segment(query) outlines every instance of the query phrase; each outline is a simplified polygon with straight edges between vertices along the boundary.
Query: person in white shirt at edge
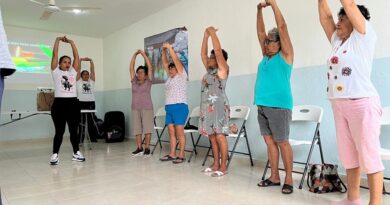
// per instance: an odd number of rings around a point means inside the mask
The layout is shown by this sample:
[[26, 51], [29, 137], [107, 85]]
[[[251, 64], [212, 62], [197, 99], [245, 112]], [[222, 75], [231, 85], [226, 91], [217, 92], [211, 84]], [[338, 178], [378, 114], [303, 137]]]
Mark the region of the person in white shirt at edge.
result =
[[[54, 44], [51, 65], [52, 75], [55, 88], [55, 98], [51, 110], [51, 114], [55, 128], [55, 134], [53, 142], [53, 153], [50, 160], [50, 165], [57, 165], [59, 162], [59, 151], [63, 140], [63, 136], [65, 131], [66, 123], [68, 124], [70, 139], [73, 149], [73, 155], [72, 160], [75, 161], [82, 162], [86, 160], [79, 150], [79, 139], [77, 134], [77, 130], [80, 119], [80, 111], [79, 102], [77, 98], [76, 83], [77, 76], [80, 75], [80, 63], [78, 51], [74, 42], [65, 36], [63, 37], [57, 37]], [[73, 52], [73, 64], [71, 64], [71, 58], [68, 56], [63, 56], [58, 59], [59, 42], [70, 44]]]
[[[162, 56], [163, 66], [166, 72], [169, 76], [167, 82], [165, 83], [166, 87], [165, 89], [166, 101], [165, 106], [166, 114], [166, 118], [165, 123], [168, 127], [169, 134], [170, 138], [170, 154], [166, 155], [159, 159], [162, 161], [171, 161], [175, 164], [181, 163], [185, 161], [185, 150], [186, 140], [184, 132], [184, 126], [187, 120], [188, 113], [189, 113], [187, 101], [187, 94], [186, 90], [187, 82], [187, 74], [185, 70], [183, 65], [174, 51], [172, 47], [169, 43], [164, 43], [162, 47]], [[180, 155], [176, 156], [176, 145], [177, 139], [179, 142], [179, 154]], [[173, 63], [169, 63], [167, 55], [168, 51], [171, 57], [172, 57]]]
[[[80, 75], [77, 76], [77, 93], [78, 99], [80, 102], [80, 109], [83, 110], [95, 110], [95, 99], [94, 95], [95, 77], [95, 69], [93, 61], [91, 58], [86, 57], [84, 58], [80, 58], [80, 68], [82, 64], [82, 61], [90, 62], [90, 73], [86, 70], [81, 71]], [[85, 119], [85, 117], [81, 118], [82, 121], [81, 124], [85, 124], [85, 121], [87, 120], [88, 124], [88, 131], [93, 130], [95, 125], [94, 126], [93, 120], [96, 119], [94, 113], [91, 114], [89, 113], [86, 115], [87, 119]], [[85, 137], [82, 132], [81, 134], [82, 129], [80, 124], [78, 131], [79, 129], [79, 138], [82, 140], [79, 142], [83, 142]], [[97, 142], [96, 136], [94, 136], [92, 132], [89, 132], [89, 135], [92, 142]]]
[[368, 184], [370, 191], [370, 205], [382, 205], [383, 173], [384, 168], [380, 154], [380, 142], [379, 138], [380, 132], [381, 105], [379, 96], [370, 79], [377, 37], [374, 30], [369, 22], [370, 16], [369, 12], [365, 6], [357, 5], [354, 0], [340, 0], [342, 7], [338, 14], [338, 21], [336, 25], [331, 12], [327, 0], [318, 0], [318, 5], [320, 22], [328, 39], [332, 46], [331, 54], [327, 61], [328, 95], [332, 106], [336, 129], [337, 144], [340, 160], [347, 171], [347, 180], [348, 190], [347, 199], [337, 202], [333, 202], [332, 205], [363, 205], [359, 192], [360, 188], [360, 180], [362, 171], [366, 173], [368, 177]]

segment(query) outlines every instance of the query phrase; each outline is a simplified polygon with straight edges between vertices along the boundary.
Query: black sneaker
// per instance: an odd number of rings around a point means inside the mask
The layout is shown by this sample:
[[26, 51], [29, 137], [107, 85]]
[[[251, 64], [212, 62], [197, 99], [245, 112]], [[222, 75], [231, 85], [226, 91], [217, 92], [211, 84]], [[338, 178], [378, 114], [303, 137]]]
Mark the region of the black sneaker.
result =
[[150, 155], [150, 149], [149, 148], [145, 148], [145, 151], [142, 153], [146, 156]]
[[137, 148], [133, 153], [132, 151], [132, 155], [135, 156], [139, 156], [143, 155], [143, 148]]

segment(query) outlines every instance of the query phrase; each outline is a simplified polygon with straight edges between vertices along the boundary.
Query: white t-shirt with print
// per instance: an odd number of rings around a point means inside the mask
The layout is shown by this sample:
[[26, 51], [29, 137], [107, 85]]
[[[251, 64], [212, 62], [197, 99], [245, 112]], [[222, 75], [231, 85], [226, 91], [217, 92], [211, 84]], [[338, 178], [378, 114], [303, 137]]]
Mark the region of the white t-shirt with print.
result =
[[63, 71], [58, 67], [54, 70], [52, 70], [52, 75], [54, 83], [55, 89], [55, 97], [64, 98], [66, 98], [77, 97], [76, 82], [77, 74], [76, 70], [72, 67], [67, 71]]
[[78, 97], [79, 101], [86, 102], [91, 102], [95, 101], [94, 92], [94, 81], [92, 80], [85, 81], [81, 79], [77, 81], [77, 89]]
[[185, 70], [184, 69], [182, 74], [177, 73], [173, 78], [169, 77], [165, 84], [166, 86], [166, 105], [176, 104], [181, 103], [187, 104], [187, 74]]
[[328, 78], [328, 96], [330, 99], [345, 98], [358, 98], [378, 96], [377, 92], [371, 81], [371, 74], [373, 63], [374, 54], [377, 37], [375, 32], [369, 22], [366, 20], [366, 33], [362, 34], [354, 29], [349, 38], [342, 44], [342, 40], [334, 33], [331, 40], [332, 50], [330, 57], [327, 62], [328, 70], [327, 74]]

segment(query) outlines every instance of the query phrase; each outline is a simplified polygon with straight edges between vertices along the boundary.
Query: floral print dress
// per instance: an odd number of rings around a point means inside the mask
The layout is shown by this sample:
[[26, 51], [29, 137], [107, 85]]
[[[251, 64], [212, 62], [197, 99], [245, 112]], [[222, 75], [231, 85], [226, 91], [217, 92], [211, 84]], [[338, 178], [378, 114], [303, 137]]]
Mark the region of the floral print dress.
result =
[[199, 131], [201, 135], [207, 136], [215, 134], [220, 134], [229, 135], [229, 117], [230, 109], [227, 97], [225, 91], [227, 79], [223, 80], [218, 77], [217, 73], [218, 69], [207, 69], [207, 73], [203, 76], [201, 87], [201, 101], [200, 108], [199, 127]]

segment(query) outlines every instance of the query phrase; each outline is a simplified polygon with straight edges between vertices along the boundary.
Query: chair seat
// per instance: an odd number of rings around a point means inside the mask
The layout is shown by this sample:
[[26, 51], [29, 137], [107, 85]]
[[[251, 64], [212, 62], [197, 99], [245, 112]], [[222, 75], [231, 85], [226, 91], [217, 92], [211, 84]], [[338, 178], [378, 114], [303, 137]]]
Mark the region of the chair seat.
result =
[[289, 139], [289, 141], [292, 147], [293, 146], [306, 145], [310, 145], [313, 143], [310, 141], [301, 140]]
[[381, 158], [384, 160], [390, 160], [390, 150], [388, 149], [381, 148], [380, 155], [381, 153]]
[[165, 127], [155, 126], [154, 129], [157, 130], [163, 130], [164, 128]]
[[184, 129], [184, 133], [197, 133], [200, 131], [193, 129]]

